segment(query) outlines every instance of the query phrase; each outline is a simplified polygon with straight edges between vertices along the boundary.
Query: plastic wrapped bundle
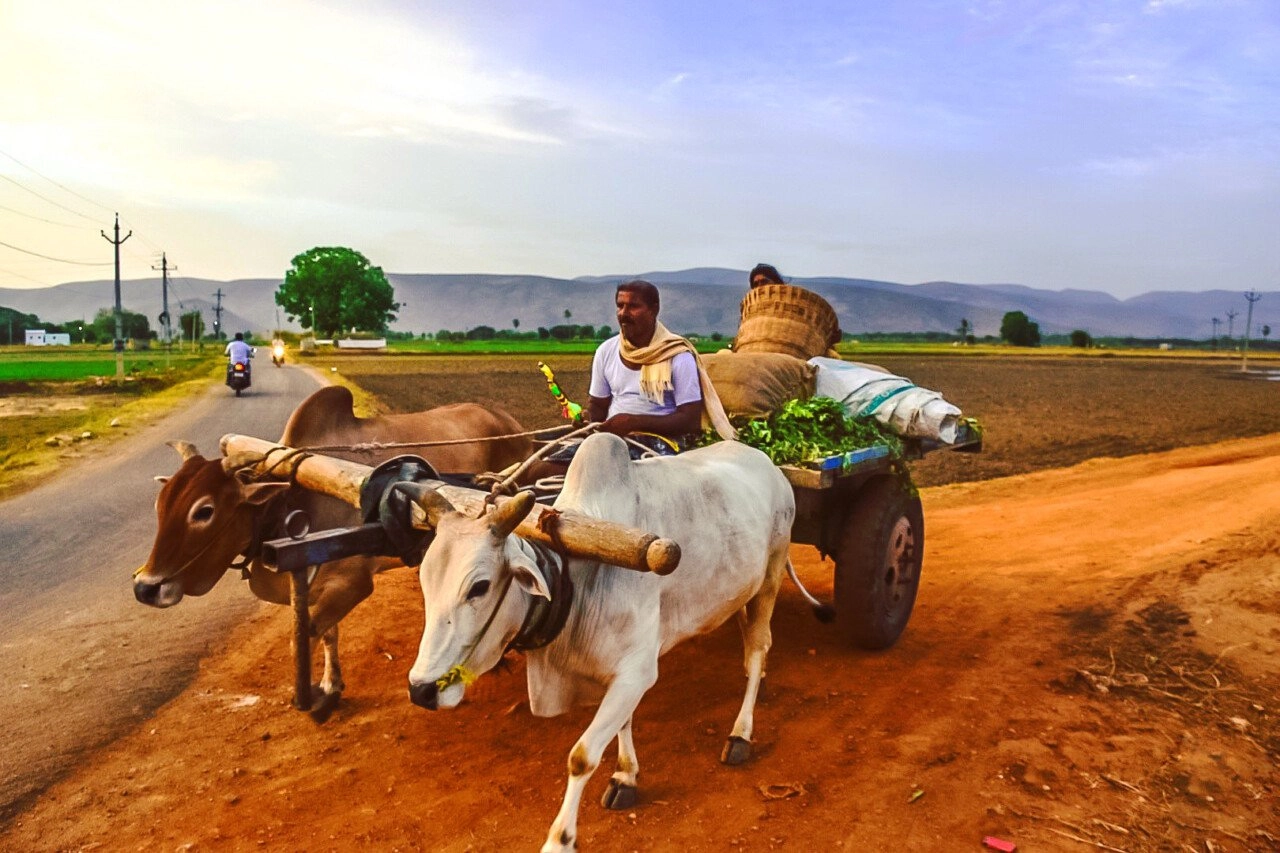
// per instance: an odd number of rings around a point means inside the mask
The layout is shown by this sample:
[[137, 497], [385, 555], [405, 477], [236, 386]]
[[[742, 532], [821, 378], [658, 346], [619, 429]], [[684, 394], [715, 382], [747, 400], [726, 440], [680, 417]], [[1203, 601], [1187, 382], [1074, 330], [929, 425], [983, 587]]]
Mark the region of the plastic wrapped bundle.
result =
[[935, 440], [945, 444], [955, 444], [961, 435], [961, 411], [943, 398], [941, 393], [916, 386], [909, 380], [866, 365], [822, 357], [808, 359], [817, 369], [815, 395], [833, 398], [845, 404], [853, 416], [871, 416], [895, 433], [904, 437]]

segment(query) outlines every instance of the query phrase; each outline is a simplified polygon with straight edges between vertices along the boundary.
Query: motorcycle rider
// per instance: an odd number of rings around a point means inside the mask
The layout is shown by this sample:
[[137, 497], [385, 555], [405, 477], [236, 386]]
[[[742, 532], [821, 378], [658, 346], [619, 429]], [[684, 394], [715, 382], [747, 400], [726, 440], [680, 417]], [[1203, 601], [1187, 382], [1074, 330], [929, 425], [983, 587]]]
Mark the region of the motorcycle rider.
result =
[[224, 351], [229, 358], [229, 363], [232, 364], [239, 362], [243, 363], [248, 368], [250, 364], [250, 360], [253, 356], [254, 351], [252, 347], [244, 341], [243, 333], [236, 332], [233, 340], [228, 343]]

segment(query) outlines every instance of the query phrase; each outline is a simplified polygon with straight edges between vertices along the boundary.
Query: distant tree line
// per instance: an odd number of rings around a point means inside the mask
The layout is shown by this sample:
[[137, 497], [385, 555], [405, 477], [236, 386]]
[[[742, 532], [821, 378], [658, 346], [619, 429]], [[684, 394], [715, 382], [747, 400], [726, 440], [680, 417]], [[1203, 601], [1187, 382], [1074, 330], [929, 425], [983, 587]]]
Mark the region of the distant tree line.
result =
[[[61, 323], [54, 323], [41, 320], [37, 315], [23, 313], [7, 307], [0, 307], [0, 334], [5, 336], [0, 339], [9, 344], [22, 344], [25, 339], [24, 330], [42, 330], [49, 333], [66, 333], [73, 343], [85, 343], [112, 342], [115, 338], [115, 316], [112, 308], [101, 308], [91, 321], [72, 320]], [[155, 337], [146, 315], [122, 309], [122, 329], [125, 338], [148, 341]]]
[[[68, 334], [73, 343], [111, 343], [115, 338], [116, 330], [114, 308], [100, 308], [91, 320], [74, 320], [58, 323], [44, 321], [35, 315], [0, 306], [0, 343], [21, 344], [25, 341], [24, 330], [33, 330]], [[152, 328], [150, 319], [144, 314], [121, 309], [121, 323], [124, 339], [149, 342], [158, 339], [158, 331]], [[206, 337], [207, 328], [199, 309], [181, 313], [174, 331], [187, 340], [200, 340]], [[228, 334], [224, 331], [217, 337], [226, 338]]]
[[518, 328], [508, 329], [498, 329], [485, 325], [476, 326], [466, 331], [439, 330], [434, 336], [434, 340], [457, 342], [473, 340], [555, 340], [563, 341], [578, 340], [602, 340], [611, 336], [615, 331], [609, 326], [596, 327], [589, 325], [562, 324], [549, 327], [540, 327], [533, 331], [518, 331]]

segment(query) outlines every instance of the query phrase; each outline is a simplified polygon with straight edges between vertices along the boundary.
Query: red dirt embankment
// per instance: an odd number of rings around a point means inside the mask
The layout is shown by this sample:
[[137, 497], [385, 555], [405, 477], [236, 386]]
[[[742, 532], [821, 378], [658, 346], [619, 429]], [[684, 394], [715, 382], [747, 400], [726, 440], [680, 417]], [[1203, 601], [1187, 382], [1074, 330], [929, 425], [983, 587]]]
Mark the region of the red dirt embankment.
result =
[[[744, 768], [723, 768], [717, 760], [741, 696], [741, 652], [733, 623], [664, 657], [661, 678], [635, 714], [642, 803], [631, 811], [607, 812], [595, 803], [607, 780], [612, 753], [588, 788], [579, 826], [584, 850], [979, 850], [983, 835], [995, 835], [1033, 850], [1274, 850], [1280, 848], [1278, 689], [1280, 677], [1280, 434], [924, 491], [927, 535], [924, 578], [913, 620], [896, 648], [876, 655], [851, 650], [812, 618], [794, 588], [785, 585], [776, 616], [767, 695], [756, 712], [756, 755]], [[528, 713], [521, 662], [481, 679], [461, 709], [431, 713], [408, 704], [406, 682], [421, 627], [421, 599], [412, 570], [380, 577], [379, 590], [342, 626], [348, 693], [340, 710], [322, 727], [290, 709], [289, 613], [280, 607], [246, 627], [205, 666], [191, 689], [40, 799], [0, 837], [3, 849], [346, 850], [359, 843], [377, 850], [536, 850], [559, 804], [567, 754], [591, 711], [543, 721]], [[830, 594], [830, 568], [811, 549], [796, 547], [800, 572], [820, 594]]]

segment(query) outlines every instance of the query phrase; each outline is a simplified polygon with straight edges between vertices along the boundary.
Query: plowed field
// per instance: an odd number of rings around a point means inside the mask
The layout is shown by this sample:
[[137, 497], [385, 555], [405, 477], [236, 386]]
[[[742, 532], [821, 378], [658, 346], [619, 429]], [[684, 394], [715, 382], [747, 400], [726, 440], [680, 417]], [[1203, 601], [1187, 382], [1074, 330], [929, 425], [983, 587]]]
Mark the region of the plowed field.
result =
[[[1044, 362], [944, 359], [897, 363], [884, 365], [938, 391], [987, 424], [987, 450], [979, 456], [937, 454], [917, 466], [927, 527], [924, 577], [912, 622], [895, 648], [875, 654], [851, 650], [785, 584], [776, 613], [767, 693], [756, 712], [755, 756], [740, 769], [717, 761], [742, 694], [741, 651], [734, 624], [672, 651], [634, 720], [642, 799], [635, 809], [614, 813], [598, 807], [612, 754], [590, 784], [578, 828], [584, 850], [980, 850], [985, 835], [1016, 842], [1021, 850], [1280, 850], [1280, 488], [1280, 383], [1236, 381], [1222, 366], [1113, 360]], [[592, 712], [538, 720], [527, 711], [522, 660], [480, 679], [456, 711], [427, 712], [408, 703], [406, 678], [421, 630], [421, 600], [412, 570], [381, 575], [375, 595], [342, 624], [347, 693], [336, 715], [321, 727], [290, 708], [289, 613], [268, 609], [207, 661], [191, 689], [52, 788], [0, 835], [0, 848], [16, 850], [492, 850], [537, 849], [559, 804], [568, 752]], [[340, 363], [341, 370], [403, 409], [464, 399], [500, 399], [528, 425], [552, 423], [555, 413], [537, 374], [521, 364], [439, 361], [393, 377], [373, 359]], [[801, 575], [821, 597], [831, 595], [831, 568], [810, 547], [792, 548]], [[567, 390], [581, 400], [582, 364], [556, 365]], [[182, 603], [199, 619], [199, 600]]]

